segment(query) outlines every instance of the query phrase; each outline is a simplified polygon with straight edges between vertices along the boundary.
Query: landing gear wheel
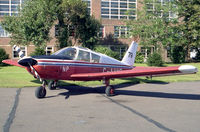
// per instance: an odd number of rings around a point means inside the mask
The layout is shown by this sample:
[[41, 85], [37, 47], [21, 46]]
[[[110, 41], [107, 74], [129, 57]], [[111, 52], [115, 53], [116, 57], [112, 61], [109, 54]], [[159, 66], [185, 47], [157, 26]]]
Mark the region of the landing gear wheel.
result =
[[41, 86], [37, 88], [35, 92], [35, 96], [39, 99], [44, 98], [46, 95], [46, 91], [45, 87]]
[[114, 96], [115, 95], [115, 91], [113, 87], [111, 86], [107, 86], [105, 92], [108, 97], [110, 96]]
[[56, 89], [56, 85], [57, 85], [55, 81], [50, 81], [48, 85], [49, 90], [55, 90]]

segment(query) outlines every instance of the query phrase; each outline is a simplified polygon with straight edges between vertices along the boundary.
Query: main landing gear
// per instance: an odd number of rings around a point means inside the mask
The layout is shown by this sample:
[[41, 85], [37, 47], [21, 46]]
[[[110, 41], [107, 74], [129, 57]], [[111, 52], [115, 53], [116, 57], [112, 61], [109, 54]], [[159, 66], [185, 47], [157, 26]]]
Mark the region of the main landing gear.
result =
[[57, 81], [50, 81], [48, 85], [49, 90], [55, 90], [57, 86]]
[[106, 86], [105, 92], [108, 97], [116, 95], [115, 94], [115, 90], [113, 86], [109, 85], [110, 84], [109, 80], [105, 80], [105, 82], [103, 82], [107, 85]]
[[44, 98], [46, 95], [46, 87], [45, 89], [46, 85], [48, 84], [48, 86], [49, 89], [51, 90], [55, 90], [57, 86], [57, 81], [50, 81], [49, 84], [47, 82], [48, 81], [44, 80], [42, 82], [42, 86], [38, 87], [35, 91], [35, 96], [39, 99]]

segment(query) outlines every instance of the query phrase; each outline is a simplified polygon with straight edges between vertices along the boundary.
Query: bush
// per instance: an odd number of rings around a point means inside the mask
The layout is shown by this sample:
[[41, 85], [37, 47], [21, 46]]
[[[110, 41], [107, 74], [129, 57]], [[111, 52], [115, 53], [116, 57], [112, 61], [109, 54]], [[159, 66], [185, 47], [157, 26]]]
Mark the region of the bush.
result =
[[2, 61], [9, 58], [9, 55], [5, 53], [7, 52], [2, 48], [0, 48], [0, 66], [5, 66], [7, 64], [3, 63], [2, 62]]
[[173, 48], [172, 46], [171, 55], [171, 59], [173, 63], [184, 63], [185, 61], [185, 51], [183, 47], [181, 46], [174, 46]]
[[119, 60], [119, 56], [120, 58], [119, 53], [112, 51], [110, 48], [101, 46], [98, 46], [94, 48], [95, 51], [109, 56]]
[[31, 53], [30, 56], [37, 56], [42, 55], [46, 55], [46, 53], [44, 49], [39, 47], [36, 47], [34, 52]]
[[143, 63], [144, 61], [144, 56], [139, 52], [137, 52], [136, 55], [135, 62], [138, 63]]
[[156, 53], [151, 54], [148, 58], [147, 61], [147, 65], [150, 66], [163, 66], [164, 63], [160, 54], [155, 52]]

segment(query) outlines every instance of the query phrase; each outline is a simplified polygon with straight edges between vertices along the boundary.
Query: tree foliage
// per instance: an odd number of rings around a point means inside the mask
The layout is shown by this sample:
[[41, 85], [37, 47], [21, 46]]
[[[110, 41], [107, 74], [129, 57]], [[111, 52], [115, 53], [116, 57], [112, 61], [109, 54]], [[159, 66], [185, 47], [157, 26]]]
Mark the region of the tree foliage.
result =
[[138, 63], [143, 63], [144, 61], [144, 56], [139, 52], [137, 52], [136, 55], [135, 62]]
[[170, 57], [173, 63], [181, 63], [185, 62], [185, 58], [186, 56], [185, 52], [186, 52], [183, 46], [172, 46], [171, 49], [171, 53]]
[[147, 60], [147, 65], [150, 66], [160, 66], [158, 67], [163, 66], [164, 63], [160, 54], [156, 52], [155, 52], [149, 56]]
[[97, 20], [92, 16], [91, 17], [87, 9], [87, 5], [81, 0], [65, 0], [63, 3], [63, 9], [68, 13], [66, 18], [65, 19], [65, 24], [70, 25], [72, 25], [74, 28], [74, 35], [75, 43], [81, 43], [83, 47], [84, 46], [89, 48], [93, 48], [95, 43], [96, 43], [98, 34], [100, 27], [100, 22]]
[[[185, 46], [187, 50], [188, 51], [191, 47], [196, 48], [197, 54], [200, 54], [200, 52], [198, 48], [200, 47], [200, 1], [198, 0], [179, 0], [175, 2], [178, 7], [179, 20], [180, 18], [182, 21], [179, 25], [178, 30], [181, 32], [183, 40], [184, 40]], [[200, 60], [197, 55], [197, 60]]]
[[44, 49], [45, 48], [36, 47], [34, 52], [31, 53], [30, 56], [34, 56], [45, 55], [46, 53]]
[[[57, 22], [58, 33], [56, 37], [58, 41], [58, 47], [61, 48], [71, 45], [73, 39], [78, 42], [83, 43], [83, 46], [90, 46], [87, 44], [93, 44], [96, 40], [97, 34], [99, 30], [100, 24], [94, 17], [91, 17], [87, 10], [87, 5], [80, 0], [29, 0], [22, 4], [22, 8], [19, 12], [18, 16], [5, 16], [4, 20], [1, 23], [5, 30], [11, 34], [11, 44], [15, 44], [26, 45], [33, 44], [37, 47], [43, 48], [50, 39], [51, 39], [50, 34], [50, 30]], [[71, 31], [69, 27], [70, 25], [74, 27], [74, 35], [70, 36]]]
[[[170, 43], [172, 43], [173, 39], [171, 35], [173, 31], [173, 25], [177, 23], [177, 19], [169, 19], [169, 12], [175, 12], [174, 8], [173, 7], [173, 3], [171, 2], [166, 2], [164, 6], [163, 4], [158, 2], [156, 3], [151, 0], [144, 0], [140, 3], [144, 5], [142, 9], [138, 9], [137, 12], [137, 18], [136, 20], [128, 21], [127, 24], [130, 28], [130, 35], [132, 35], [134, 37], [139, 37], [140, 39], [140, 44], [144, 45], [145, 46], [154, 46], [157, 50], [157, 47], [161, 44], [165, 46], [169, 44]], [[153, 7], [154, 5], [154, 9]]]
[[56, 0], [28, 0], [22, 5], [22, 9], [19, 12], [18, 16], [5, 16], [5, 17], [1, 24], [5, 29], [7, 31], [12, 34], [11, 35], [11, 44], [16, 44], [27, 45], [31, 43], [32, 43], [36, 46], [44, 46], [46, 42], [50, 40], [49, 34], [50, 30], [53, 25], [53, 24], [56, 19], [56, 11], [58, 7], [57, 8]]
[[182, 30], [184, 37], [186, 37], [188, 42], [192, 45], [197, 47], [200, 46], [200, 1], [198, 0], [179, 0], [175, 2], [178, 6], [179, 18], [182, 19], [182, 22], [180, 26]]
[[110, 48], [101, 46], [96, 46], [94, 49], [95, 51], [106, 55], [119, 60], [120, 56], [119, 57], [119, 53], [112, 51]]

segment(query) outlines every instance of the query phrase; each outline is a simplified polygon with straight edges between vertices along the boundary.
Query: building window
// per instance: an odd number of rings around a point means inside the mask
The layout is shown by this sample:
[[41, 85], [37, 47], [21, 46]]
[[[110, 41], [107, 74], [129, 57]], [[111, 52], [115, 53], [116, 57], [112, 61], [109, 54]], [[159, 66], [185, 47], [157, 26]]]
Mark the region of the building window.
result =
[[129, 34], [129, 28], [125, 26], [114, 26], [114, 38], [127, 38]]
[[136, 12], [137, 4], [136, 0], [120, 0], [122, 1], [116, 0], [101, 0], [101, 17], [107, 19], [135, 19], [136, 17]]
[[19, 14], [18, 13], [18, 8], [21, 8], [21, 4], [25, 1], [23, 0], [0, 0], [0, 16], [9, 15], [10, 16]]
[[167, 46], [167, 56], [168, 58], [171, 57], [171, 47], [169, 46]]
[[[16, 48], [15, 50], [13, 46], [12, 51], [13, 58], [19, 58], [19, 55], [17, 51], [16, 52]], [[22, 51], [25, 56], [27, 56], [27, 47], [23, 46], [20, 46], [20, 50]]]
[[[75, 26], [69, 25], [65, 25], [64, 28], [67, 28], [69, 35], [70, 36], [74, 36], [75, 34]], [[57, 25], [55, 25], [55, 35], [56, 37], [59, 36], [60, 32], [59, 30], [59, 26]]]
[[50, 55], [54, 52], [53, 47], [49, 46], [47, 47], [46, 48], [46, 55]]
[[104, 38], [105, 36], [105, 30], [104, 26], [101, 26], [100, 29], [98, 36], [101, 38]]
[[124, 55], [128, 48], [128, 47], [124, 45], [120, 45], [116, 46], [117, 45], [113, 46], [110, 46], [110, 49], [114, 51], [119, 53], [119, 58], [122, 59]]
[[141, 47], [140, 51], [142, 55], [143, 55], [145, 59], [149, 57], [150, 54], [154, 53], [154, 47]]
[[87, 11], [88, 9], [89, 14], [91, 14], [91, 0], [81, 0], [85, 2], [86, 2], [87, 6]]
[[4, 30], [0, 24], [0, 37], [9, 37], [9, 33]]
[[[158, 17], [165, 17], [170, 20], [170, 19], [177, 18], [177, 14], [176, 12], [172, 12], [169, 8], [169, 11], [165, 13], [162, 12], [162, 10], [158, 11], [155, 12], [156, 8], [160, 8], [160, 6], [164, 6], [163, 7], [169, 4], [171, 0], [162, 0], [156, 1], [158, 0], [152, 0], [152, 2], [150, 2], [146, 3], [147, 12], [150, 14], [153, 14], [157, 16]], [[174, 8], [176, 8], [175, 4], [173, 7]]]

